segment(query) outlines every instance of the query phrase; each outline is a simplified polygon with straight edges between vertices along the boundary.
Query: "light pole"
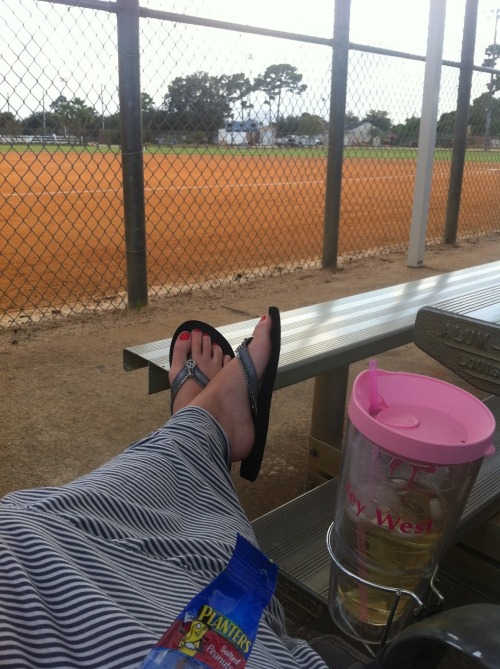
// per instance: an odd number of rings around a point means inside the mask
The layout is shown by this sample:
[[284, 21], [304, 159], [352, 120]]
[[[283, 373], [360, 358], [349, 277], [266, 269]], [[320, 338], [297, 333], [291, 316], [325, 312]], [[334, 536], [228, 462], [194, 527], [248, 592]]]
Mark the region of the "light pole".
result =
[[[491, 121], [493, 104], [494, 88], [494, 76], [493, 72], [490, 76], [489, 91], [489, 97], [487, 105], [485, 124], [485, 141], [484, 148], [487, 152], [490, 148], [491, 142]], [[493, 53], [494, 62], [493, 67], [496, 63], [497, 29], [500, 16], [500, 8], [495, 9], [495, 25], [494, 30]]]
[[61, 84], [60, 96], [61, 98], [65, 97], [64, 94], [64, 92], [68, 79], [61, 77], [59, 77], [59, 80]]
[[67, 83], [67, 79], [62, 77], [58, 77], [62, 85], [61, 88], [60, 99], [61, 97], [61, 103], [63, 106], [63, 135], [65, 141], [66, 139], [66, 108], [64, 107], [64, 103], [66, 100], [64, 96], [64, 90]]
[[103, 132], [105, 128], [104, 111], [104, 99], [103, 94], [104, 96], [104, 88], [102, 83], [101, 86], [101, 116], [102, 128]]
[[45, 91], [43, 91], [42, 94], [42, 134], [45, 135], [46, 133], [46, 122], [45, 101]]
[[11, 118], [10, 109], [10, 94], [5, 97], [7, 109], [7, 116], [5, 120], [5, 132], [10, 134], [11, 138], [11, 142], [12, 141], [12, 136], [14, 129], [14, 124], [12, 123], [13, 119]]
[[[250, 87], [247, 93], [246, 106], [247, 111], [248, 109], [248, 121], [252, 120], [251, 119], [251, 109], [253, 109], [253, 105], [251, 101], [252, 83], [252, 63], [254, 59], [252, 53], [248, 54], [249, 71], [249, 75]], [[243, 104], [242, 107], [242, 120], [244, 120], [243, 117]]]

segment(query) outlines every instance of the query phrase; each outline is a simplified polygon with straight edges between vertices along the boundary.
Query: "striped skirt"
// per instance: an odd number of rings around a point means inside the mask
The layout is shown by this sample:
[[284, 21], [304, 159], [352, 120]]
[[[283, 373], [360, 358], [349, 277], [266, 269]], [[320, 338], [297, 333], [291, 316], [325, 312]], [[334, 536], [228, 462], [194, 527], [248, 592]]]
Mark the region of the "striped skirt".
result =
[[[190, 406], [178, 412], [167, 424], [129, 447], [123, 453], [99, 469], [67, 485], [11, 493], [0, 502], [0, 667], [67, 669], [136, 669], [187, 603], [225, 567], [233, 551], [237, 532], [255, 543], [254, 533], [241, 507], [228, 472], [229, 446], [225, 433], [206, 411]], [[248, 669], [294, 668], [325, 669], [324, 663], [305, 641], [291, 638], [285, 632], [283, 610], [274, 598], [263, 614], [254, 648], [247, 665]]]

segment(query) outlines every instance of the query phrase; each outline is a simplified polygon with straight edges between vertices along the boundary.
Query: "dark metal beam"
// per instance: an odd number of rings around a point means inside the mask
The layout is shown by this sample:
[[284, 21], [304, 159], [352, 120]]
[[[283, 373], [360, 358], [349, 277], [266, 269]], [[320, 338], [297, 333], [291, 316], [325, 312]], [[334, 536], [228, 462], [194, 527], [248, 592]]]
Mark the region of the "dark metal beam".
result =
[[121, 143], [125, 233], [128, 305], [129, 309], [139, 309], [147, 305], [148, 297], [145, 216], [143, 151], [140, 72], [139, 21], [139, 0], [118, 0], [117, 27], [119, 84]]
[[449, 244], [456, 244], [459, 214], [463, 180], [464, 165], [466, 149], [472, 79], [474, 53], [476, 38], [477, 17], [479, 0], [467, 0], [464, 23], [461, 60], [462, 66], [459, 79], [451, 164], [444, 235], [444, 243]]
[[[139, 7], [139, 14], [141, 18], [150, 18], [219, 29], [234, 31], [246, 34], [251, 34], [320, 45], [331, 47], [335, 46], [335, 36], [331, 39], [302, 34], [269, 29], [253, 26], [222, 21], [182, 14]], [[416, 61], [425, 62], [425, 55], [412, 54], [405, 52], [349, 42], [349, 50], [364, 52]], [[117, 13], [117, 3], [103, 0], [38, 0], [42, 2], [107, 11], [113, 13]], [[474, 66], [474, 71], [500, 75], [500, 70], [481, 66]], [[460, 62], [448, 60], [442, 60], [443, 65], [458, 68], [462, 66]]]
[[332, 69], [330, 99], [330, 108], [326, 176], [325, 210], [324, 219], [323, 242], [322, 267], [326, 269], [336, 269], [338, 260], [338, 243], [340, 223], [340, 216], [344, 138], [345, 113], [348, 71], [349, 47], [350, 12], [351, 0], [335, 0], [334, 29], [334, 46], [332, 50]]

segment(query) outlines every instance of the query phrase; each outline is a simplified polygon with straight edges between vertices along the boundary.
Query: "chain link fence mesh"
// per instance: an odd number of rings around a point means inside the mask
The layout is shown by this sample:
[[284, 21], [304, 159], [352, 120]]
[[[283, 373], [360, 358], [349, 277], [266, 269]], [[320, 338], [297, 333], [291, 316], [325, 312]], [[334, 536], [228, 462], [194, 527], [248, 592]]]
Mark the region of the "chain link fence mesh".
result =
[[2, 247], [2, 269], [0, 281], [0, 313], [6, 323], [20, 323], [59, 313], [78, 312], [98, 305], [124, 302], [123, 286], [125, 276], [117, 104], [115, 17], [101, 11], [73, 9], [30, 0], [19, 0], [4, 7], [0, 83], [2, 107], [0, 134], [0, 243]]
[[[149, 295], [154, 298], [190, 289], [321, 265], [323, 239], [332, 57], [330, 46], [145, 17], [140, 19], [142, 113]], [[1, 249], [0, 316], [5, 326], [62, 314], [122, 307], [127, 303], [115, 13], [29, 0], [5, 2], [0, 77], [0, 240]], [[343, 258], [360, 258], [407, 247], [412, 210], [425, 63], [420, 59], [372, 52], [357, 46], [349, 51], [339, 254]], [[461, 238], [498, 232], [500, 113], [493, 95], [485, 95], [491, 74], [475, 71], [459, 227]], [[440, 113], [428, 225], [428, 243], [442, 241], [449, 182], [454, 113]], [[459, 68], [443, 65], [439, 108], [456, 110]], [[485, 147], [485, 126], [490, 105], [489, 147]], [[332, 15], [327, 17], [324, 38], [331, 34]]]
[[[148, 232], [148, 274], [153, 290], [165, 290], [165, 286], [201, 286], [317, 265], [321, 253], [326, 163], [327, 125], [323, 117], [328, 106], [330, 48], [314, 45], [294, 45], [293, 58], [284, 63], [271, 59], [264, 65], [253, 53], [269, 53], [271, 38], [250, 36], [232, 32], [225, 34], [210, 28], [144, 19], [141, 23], [141, 61], [144, 114], [146, 209]], [[311, 62], [321, 62], [322, 66], [305, 78]], [[251, 85], [259, 77], [264, 90], [251, 90]], [[214, 42], [224, 39], [224, 51], [214, 50]], [[234, 63], [243, 64], [245, 70], [235, 71]]]

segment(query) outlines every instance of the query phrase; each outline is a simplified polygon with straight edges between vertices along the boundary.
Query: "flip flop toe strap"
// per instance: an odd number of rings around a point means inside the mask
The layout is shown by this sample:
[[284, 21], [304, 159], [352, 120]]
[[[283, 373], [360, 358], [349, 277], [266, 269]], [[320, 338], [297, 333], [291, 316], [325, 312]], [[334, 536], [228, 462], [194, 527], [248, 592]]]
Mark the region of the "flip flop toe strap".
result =
[[171, 407], [172, 409], [175, 397], [181, 387], [187, 380], [192, 379], [198, 383], [204, 389], [210, 381], [201, 371], [193, 359], [188, 359], [183, 367], [177, 375], [171, 385]]
[[247, 345], [250, 343], [252, 338], [250, 338], [243, 341], [241, 345], [236, 349], [235, 353], [239, 360], [247, 384], [251, 407], [252, 412], [255, 417], [257, 416], [259, 383], [256, 371], [247, 349]]

